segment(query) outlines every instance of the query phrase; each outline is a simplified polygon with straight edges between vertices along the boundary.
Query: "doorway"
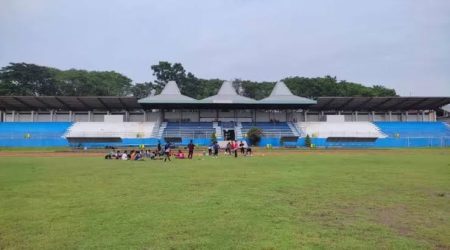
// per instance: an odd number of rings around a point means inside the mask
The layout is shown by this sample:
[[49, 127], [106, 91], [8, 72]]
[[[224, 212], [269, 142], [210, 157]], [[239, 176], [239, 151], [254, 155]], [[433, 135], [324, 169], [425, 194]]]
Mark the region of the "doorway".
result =
[[224, 129], [223, 131], [224, 139], [227, 141], [231, 140], [235, 140], [235, 130], [233, 129]]

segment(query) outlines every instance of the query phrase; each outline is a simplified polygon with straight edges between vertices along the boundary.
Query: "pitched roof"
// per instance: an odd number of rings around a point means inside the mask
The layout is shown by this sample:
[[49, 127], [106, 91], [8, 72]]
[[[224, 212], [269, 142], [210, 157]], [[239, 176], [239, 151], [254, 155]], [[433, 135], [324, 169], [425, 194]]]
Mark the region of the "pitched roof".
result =
[[256, 100], [246, 97], [239, 95], [236, 91], [232, 85], [232, 82], [228, 81], [225, 81], [222, 85], [217, 94], [200, 100], [201, 103], [226, 103], [230, 104], [237, 103], [245, 103], [249, 104], [252, 103], [256, 103]]
[[267, 104], [269, 103], [290, 104], [315, 104], [316, 102], [314, 100], [294, 95], [285, 84], [284, 82], [280, 81], [278, 82], [277, 82], [270, 95], [270, 96], [259, 101], [261, 103]]
[[181, 94], [181, 93], [175, 81], [169, 81], [165, 86], [161, 93], [158, 95], [153, 96], [149, 96], [145, 98], [139, 100], [139, 103], [193, 103], [197, 101], [197, 100], [187, 96]]

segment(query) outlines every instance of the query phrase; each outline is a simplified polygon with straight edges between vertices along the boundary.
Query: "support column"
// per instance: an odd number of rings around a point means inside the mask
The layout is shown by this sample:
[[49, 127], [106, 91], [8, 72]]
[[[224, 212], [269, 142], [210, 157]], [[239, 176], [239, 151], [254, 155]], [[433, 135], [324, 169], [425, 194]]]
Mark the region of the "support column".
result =
[[88, 112], [88, 122], [91, 122], [91, 113], [93, 112], [89, 111]]
[[31, 122], [34, 122], [34, 112], [32, 109], [31, 114]]
[[307, 122], [307, 112], [309, 111], [305, 110], [304, 111], [304, 121]]
[[355, 121], [358, 122], [358, 111], [355, 111]]
[[392, 111], [388, 111], [388, 115], [389, 119], [388, 117], [389, 121], [392, 121]]
[[200, 109], [198, 109], [198, 122], [200, 122], [201, 121], [200, 116], [201, 116], [200, 113]]
[[321, 111], [320, 114], [319, 122], [321, 119], [324, 119], [324, 111]]
[[425, 120], [425, 115], [423, 109], [421, 112], [422, 122], [426, 121]]
[[3, 111], [0, 110], [0, 122], [3, 122], [4, 120], [3, 115]]
[[13, 109], [12, 114], [12, 122], [15, 122], [15, 112]]
[[405, 111], [405, 121], [408, 121], [408, 111]]
[[375, 111], [372, 111], [371, 114], [372, 118], [372, 122], [376, 121], [375, 120]]
[[72, 122], [72, 111], [69, 111], [69, 122]]

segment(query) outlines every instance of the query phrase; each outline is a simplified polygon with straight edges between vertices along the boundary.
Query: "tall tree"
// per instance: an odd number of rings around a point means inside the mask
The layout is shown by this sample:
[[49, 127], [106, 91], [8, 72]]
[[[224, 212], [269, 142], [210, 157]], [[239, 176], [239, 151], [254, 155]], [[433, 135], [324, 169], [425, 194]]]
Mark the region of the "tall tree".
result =
[[3, 67], [0, 71], [0, 90], [2, 94], [19, 95], [32, 95], [36, 96], [41, 95], [54, 95], [57, 91], [55, 76], [59, 71], [57, 69], [45, 67], [33, 64], [19, 63], [10, 63], [10, 65]]

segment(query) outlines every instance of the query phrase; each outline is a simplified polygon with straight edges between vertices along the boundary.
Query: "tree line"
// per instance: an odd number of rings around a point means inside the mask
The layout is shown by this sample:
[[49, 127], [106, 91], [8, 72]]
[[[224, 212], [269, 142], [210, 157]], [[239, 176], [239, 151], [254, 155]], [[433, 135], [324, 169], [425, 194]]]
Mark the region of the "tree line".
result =
[[[112, 71], [92, 71], [73, 69], [66, 70], [26, 63], [12, 63], [0, 69], [0, 95], [51, 96], [126, 96], [131, 95], [142, 98], [152, 94], [158, 94], [168, 81], [176, 81], [182, 94], [198, 99], [202, 99], [217, 93], [223, 81], [219, 79], [204, 79], [196, 77], [193, 73], [186, 71], [181, 63], [172, 63], [163, 61], [150, 67], [156, 80], [147, 82], [133, 84], [131, 79], [119, 73]], [[361, 84], [339, 80], [335, 77], [328, 76], [311, 78], [295, 76], [282, 79], [293, 93], [300, 96], [314, 98], [322, 96], [396, 96], [395, 90], [387, 88], [381, 85], [365, 86]], [[241, 95], [260, 100], [269, 96], [276, 82], [259, 82], [237, 79], [233, 79], [233, 85]]]

